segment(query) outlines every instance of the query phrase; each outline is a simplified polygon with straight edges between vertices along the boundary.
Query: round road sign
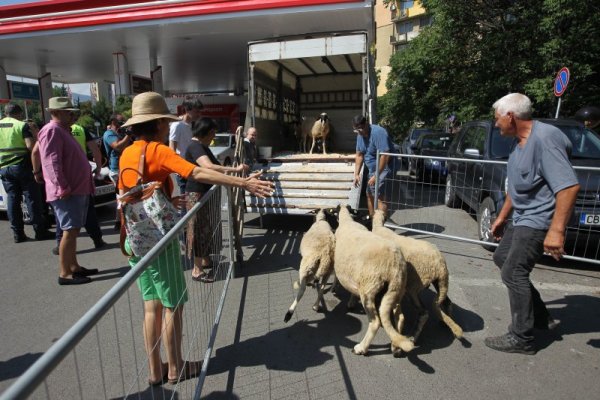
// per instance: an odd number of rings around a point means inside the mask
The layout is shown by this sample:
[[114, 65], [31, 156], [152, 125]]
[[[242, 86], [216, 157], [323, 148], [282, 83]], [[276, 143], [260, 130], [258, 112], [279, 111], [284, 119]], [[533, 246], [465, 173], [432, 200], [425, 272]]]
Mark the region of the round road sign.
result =
[[558, 73], [555, 79], [554, 86], [554, 92], [555, 96], [559, 97], [563, 95], [567, 87], [569, 80], [570, 76], [570, 72], [567, 67], [563, 67]]

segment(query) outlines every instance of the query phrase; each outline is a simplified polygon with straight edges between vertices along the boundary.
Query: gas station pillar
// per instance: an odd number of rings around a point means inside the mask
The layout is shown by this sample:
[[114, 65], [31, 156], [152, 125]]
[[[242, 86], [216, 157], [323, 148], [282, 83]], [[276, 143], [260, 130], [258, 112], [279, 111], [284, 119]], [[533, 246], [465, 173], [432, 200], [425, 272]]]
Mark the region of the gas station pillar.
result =
[[0, 67], [0, 99], [9, 99], [8, 82], [7, 83], [6, 73], [3, 67], [1, 65]]
[[131, 95], [131, 84], [130, 77], [127, 60], [125, 54], [121, 52], [116, 52], [118, 53], [113, 53], [113, 62], [115, 78], [115, 96], [117, 97], [121, 95]]

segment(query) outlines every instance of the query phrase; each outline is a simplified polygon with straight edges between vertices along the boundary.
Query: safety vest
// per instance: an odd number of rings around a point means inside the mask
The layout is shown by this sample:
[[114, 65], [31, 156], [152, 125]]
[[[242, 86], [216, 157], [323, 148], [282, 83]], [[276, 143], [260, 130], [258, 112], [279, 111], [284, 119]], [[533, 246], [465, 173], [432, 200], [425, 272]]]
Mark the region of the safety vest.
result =
[[0, 120], [0, 168], [18, 164], [27, 156], [28, 152], [23, 135], [23, 129], [26, 123], [10, 117], [5, 118]]
[[72, 135], [80, 145], [83, 151], [86, 152], [86, 142], [85, 131], [83, 127], [79, 125], [75, 124], [71, 125], [71, 131]]

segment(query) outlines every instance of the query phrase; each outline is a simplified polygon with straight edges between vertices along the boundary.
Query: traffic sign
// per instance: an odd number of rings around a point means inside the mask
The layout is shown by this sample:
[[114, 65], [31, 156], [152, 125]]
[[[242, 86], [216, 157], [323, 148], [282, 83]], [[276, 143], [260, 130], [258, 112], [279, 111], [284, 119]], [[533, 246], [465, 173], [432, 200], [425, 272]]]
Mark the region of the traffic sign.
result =
[[558, 73], [555, 79], [554, 86], [554, 93], [556, 97], [561, 97], [564, 93], [567, 87], [569, 80], [570, 76], [570, 72], [567, 67], [563, 67]]
[[40, 97], [39, 86], [35, 84], [23, 83], [24, 82], [9, 81], [11, 96], [11, 98], [16, 99], [31, 100], [35, 100], [39, 101]]

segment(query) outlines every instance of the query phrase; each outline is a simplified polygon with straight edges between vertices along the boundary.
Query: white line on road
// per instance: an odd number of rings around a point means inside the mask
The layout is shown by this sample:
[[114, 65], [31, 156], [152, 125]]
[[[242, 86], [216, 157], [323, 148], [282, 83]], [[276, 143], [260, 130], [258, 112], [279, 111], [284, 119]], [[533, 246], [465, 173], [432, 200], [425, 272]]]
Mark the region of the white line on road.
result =
[[[589, 286], [576, 284], [560, 283], [554, 283], [533, 281], [533, 283], [538, 290], [565, 292], [586, 293], [600, 295], [600, 287], [596, 286]], [[500, 279], [470, 278], [459, 278], [451, 277], [450, 281], [458, 285], [486, 287], [499, 287], [504, 288], [504, 285]]]

